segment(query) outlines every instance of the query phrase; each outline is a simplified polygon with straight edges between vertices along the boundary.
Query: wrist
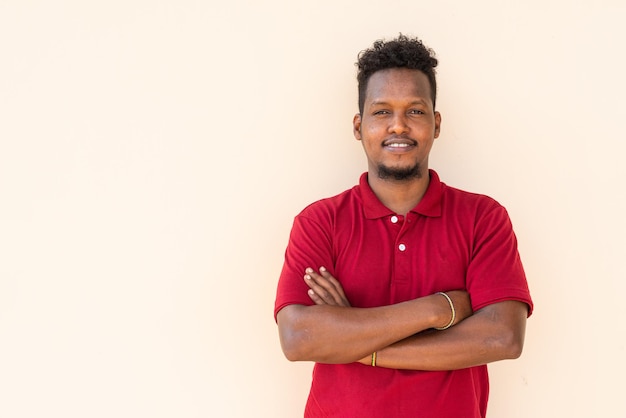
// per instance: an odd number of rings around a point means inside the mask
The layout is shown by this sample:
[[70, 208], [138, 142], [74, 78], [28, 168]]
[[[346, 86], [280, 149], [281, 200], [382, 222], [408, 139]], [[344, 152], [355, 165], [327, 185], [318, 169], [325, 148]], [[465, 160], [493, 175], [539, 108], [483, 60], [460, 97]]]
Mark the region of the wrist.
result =
[[435, 293], [427, 296], [422, 299], [429, 304], [430, 310], [430, 314], [428, 322], [426, 325], [425, 329], [434, 329], [446, 325], [450, 318], [450, 312], [449, 307], [447, 303], [444, 298], [439, 295]]
[[440, 301], [440, 306], [442, 306], [442, 314], [437, 323], [440, 325], [434, 326], [434, 329], [439, 330], [444, 330], [450, 328], [454, 324], [456, 317], [456, 310], [452, 300], [445, 292], [438, 292], [432, 296], [438, 297]]

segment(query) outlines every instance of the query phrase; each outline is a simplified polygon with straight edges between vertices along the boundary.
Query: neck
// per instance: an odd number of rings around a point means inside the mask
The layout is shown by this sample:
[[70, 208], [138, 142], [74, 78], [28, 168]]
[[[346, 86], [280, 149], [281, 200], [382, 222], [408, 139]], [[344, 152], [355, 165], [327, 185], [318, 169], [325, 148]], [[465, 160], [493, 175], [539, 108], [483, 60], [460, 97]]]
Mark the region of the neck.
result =
[[380, 179], [377, 174], [370, 171], [368, 174], [368, 182], [373, 191], [380, 201], [388, 208], [398, 214], [405, 215], [419, 203], [424, 195], [429, 185], [430, 177], [427, 170], [424, 175], [419, 178], [403, 181], [397, 181], [386, 179]]

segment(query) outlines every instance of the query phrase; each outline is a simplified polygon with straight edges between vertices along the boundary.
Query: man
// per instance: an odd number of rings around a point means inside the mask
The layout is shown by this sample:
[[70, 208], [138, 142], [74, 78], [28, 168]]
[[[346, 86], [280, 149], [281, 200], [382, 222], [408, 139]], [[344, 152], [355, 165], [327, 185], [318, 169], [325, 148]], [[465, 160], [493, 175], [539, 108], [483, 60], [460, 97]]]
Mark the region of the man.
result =
[[428, 165], [429, 152], [441, 128], [441, 115], [436, 110], [435, 56], [420, 40], [402, 36], [387, 42], [379, 41], [358, 56], [359, 112], [353, 119], [353, 136], [362, 143], [369, 164], [358, 185], [340, 195], [308, 205], [295, 219], [278, 286], [275, 310], [283, 352], [290, 361], [316, 361], [311, 389], [305, 411], [305, 417], [455, 417], [485, 417], [488, 397], [487, 362], [517, 358], [522, 352], [526, 319], [533, 307], [512, 228], [506, 210], [490, 197], [466, 192], [445, 185]]

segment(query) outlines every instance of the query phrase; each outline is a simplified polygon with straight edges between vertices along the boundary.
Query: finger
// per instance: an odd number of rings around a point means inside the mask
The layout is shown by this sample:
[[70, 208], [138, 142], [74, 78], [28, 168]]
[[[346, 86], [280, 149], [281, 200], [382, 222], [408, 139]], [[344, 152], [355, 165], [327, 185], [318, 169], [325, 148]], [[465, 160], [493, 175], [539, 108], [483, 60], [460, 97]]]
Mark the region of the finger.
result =
[[325, 267], [323, 267], [323, 266], [319, 268], [319, 274], [336, 288], [340, 288], [341, 286], [340, 284]]
[[317, 305], [323, 305], [327, 304], [323, 301], [323, 299], [318, 296], [313, 289], [309, 289], [308, 294], [312, 301]]
[[[340, 292], [337, 287], [341, 288], [338, 282], [334, 279], [334, 283], [328, 280], [327, 278], [316, 272], [312, 271], [313, 272], [308, 273], [309, 275], [318, 287], [312, 287], [318, 295], [324, 299], [328, 304], [343, 305], [344, 303], [345, 296], [342, 296], [343, 291]], [[335, 282], [337, 285], [336, 287]]]
[[340, 282], [330, 274], [326, 268], [322, 266], [320, 269], [320, 273], [333, 287], [337, 297], [340, 299], [341, 303], [345, 306], [351, 306], [346, 296], [342, 286]]
[[336, 305], [337, 303], [334, 298], [328, 290], [319, 283], [325, 281], [325, 279], [313, 271], [307, 268], [307, 273], [304, 277], [306, 283], [309, 287], [314, 293], [319, 298], [326, 304], [332, 305]]

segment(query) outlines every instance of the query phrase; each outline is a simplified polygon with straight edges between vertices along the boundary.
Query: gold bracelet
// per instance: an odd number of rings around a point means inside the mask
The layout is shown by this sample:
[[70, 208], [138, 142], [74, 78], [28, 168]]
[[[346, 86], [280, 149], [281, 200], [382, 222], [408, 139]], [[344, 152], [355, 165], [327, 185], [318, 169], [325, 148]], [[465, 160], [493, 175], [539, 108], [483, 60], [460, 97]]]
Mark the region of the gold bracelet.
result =
[[376, 351], [372, 353], [371, 358], [371, 366], [376, 367], [377, 352]]
[[435, 327], [436, 330], [445, 330], [451, 327], [455, 321], [456, 315], [455, 309], [453, 303], [451, 299], [446, 293], [442, 292], [437, 292], [437, 294], [444, 296], [447, 300], [450, 306], [451, 310], [451, 319], [449, 323], [445, 326], [443, 327]]

